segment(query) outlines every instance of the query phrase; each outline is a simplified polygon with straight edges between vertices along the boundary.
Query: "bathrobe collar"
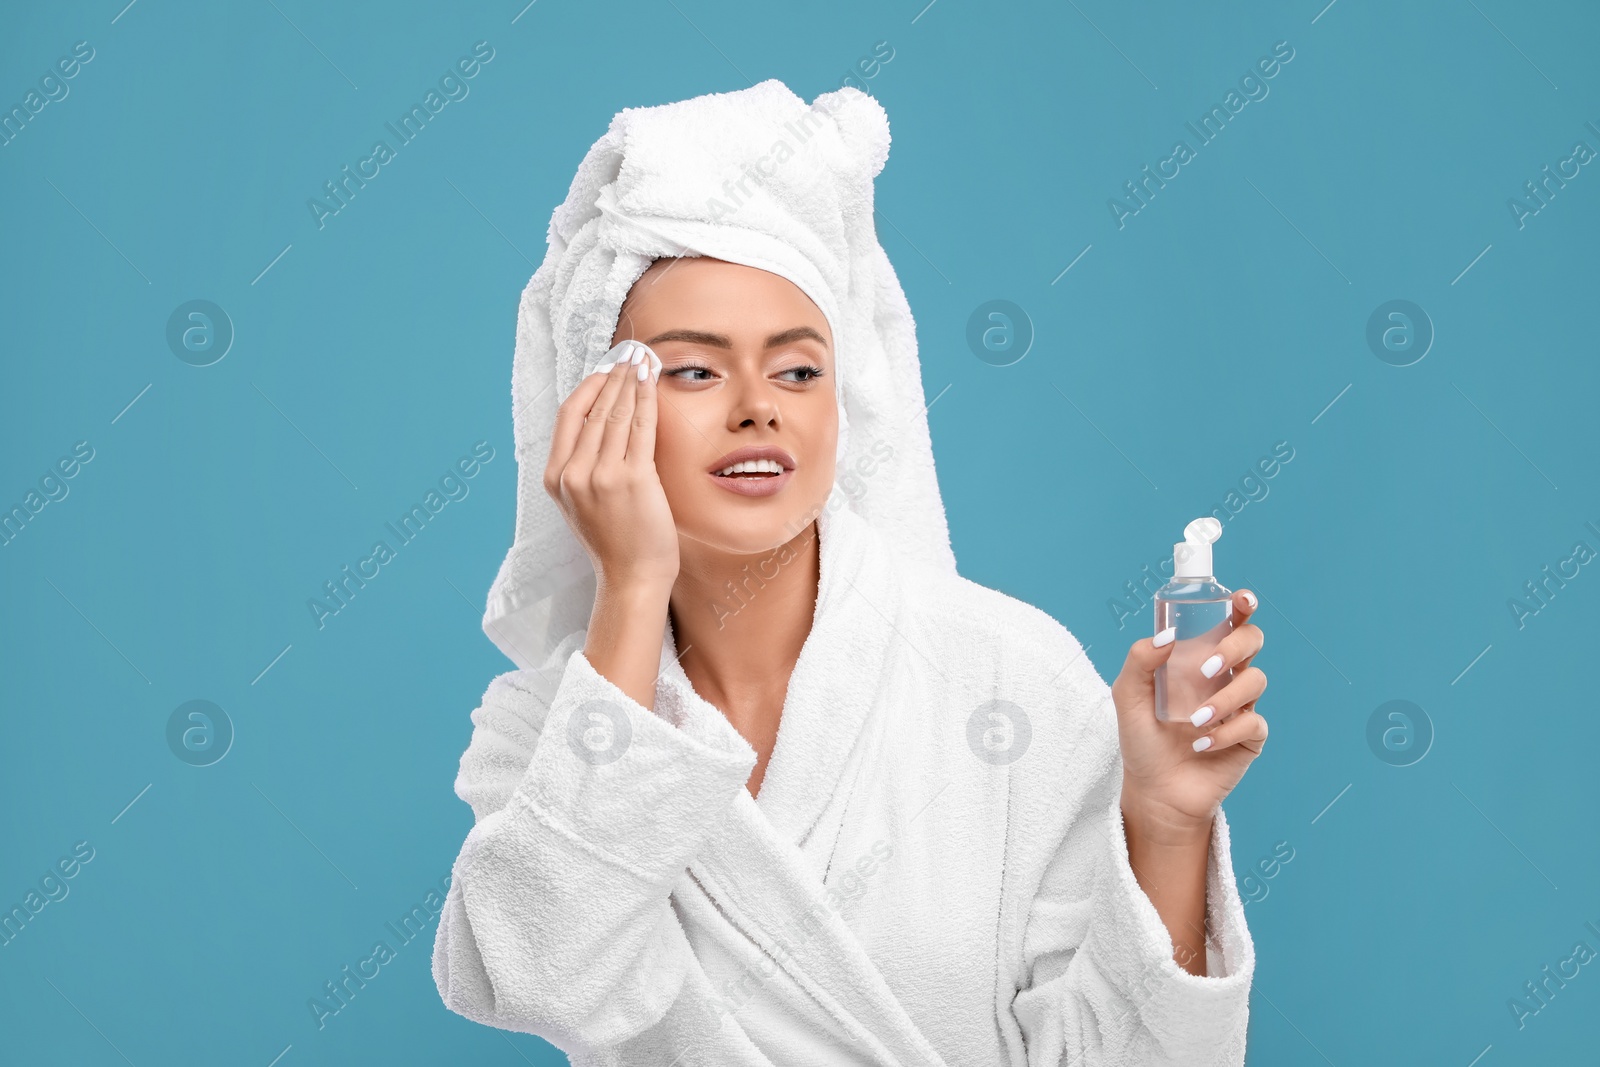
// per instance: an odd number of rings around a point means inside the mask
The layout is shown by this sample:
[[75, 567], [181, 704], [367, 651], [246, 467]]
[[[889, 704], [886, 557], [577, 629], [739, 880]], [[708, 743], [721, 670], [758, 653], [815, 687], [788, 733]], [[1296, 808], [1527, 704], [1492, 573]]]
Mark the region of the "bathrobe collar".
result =
[[[892, 559], [878, 532], [855, 511], [831, 501], [817, 519], [820, 548], [818, 594], [811, 628], [791, 675], [776, 741], [755, 804], [782, 838], [795, 845], [803, 844], [828, 804], [833, 801], [877, 700], [883, 664], [894, 636], [892, 620], [898, 612], [901, 594]], [[663, 643], [661, 682], [678, 689], [683, 713], [700, 719], [697, 727], [731, 735], [736, 746], [749, 747], [721, 712], [696, 694], [680, 663], [674, 635], [669, 621]]]
[[[840, 506], [819, 515], [820, 559], [818, 594], [811, 628], [792, 672], [774, 748], [757, 798], [739, 788], [723, 829], [704, 844], [673, 892], [692, 940], [714, 938], [730, 953], [747, 953], [744, 973], [763, 973], [766, 966], [777, 966], [827, 1010], [858, 1050], [861, 1062], [883, 1067], [911, 1064], [943, 1065], [848, 924], [827, 897], [826, 875], [837, 841], [808, 841], [828, 807], [847, 804], [853, 784], [860, 779], [867, 732], [885, 711], [885, 681], [898, 637], [895, 626], [904, 599], [896, 559], [878, 530], [853, 510]], [[669, 623], [664, 641], [661, 686], [672, 690], [669, 707], [694, 734], [721, 734], [732, 747], [756, 754], [716, 707], [697, 696], [682, 669]]]

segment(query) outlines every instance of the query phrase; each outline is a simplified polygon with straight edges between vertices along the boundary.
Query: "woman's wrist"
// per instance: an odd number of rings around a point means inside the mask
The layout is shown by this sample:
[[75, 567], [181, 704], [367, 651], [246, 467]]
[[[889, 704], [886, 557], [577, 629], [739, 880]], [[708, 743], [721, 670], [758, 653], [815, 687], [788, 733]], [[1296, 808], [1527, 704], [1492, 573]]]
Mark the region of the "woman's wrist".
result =
[[656, 681], [659, 671], [662, 639], [665, 631], [671, 587], [659, 582], [616, 582], [602, 578], [598, 581], [594, 607], [585, 641], [584, 654], [596, 671], [645, 708], [653, 708]]
[[1125, 779], [1122, 790], [1121, 805], [1125, 828], [1130, 840], [1136, 834], [1142, 843], [1149, 846], [1182, 850], [1204, 849], [1209, 844], [1213, 831], [1214, 815], [1201, 818], [1179, 812], [1166, 805], [1151, 801], [1130, 787]]
[[671, 594], [673, 582], [662, 578], [639, 576], [611, 577], [600, 573], [597, 577], [596, 596], [597, 605], [603, 600], [635, 612], [660, 608], [665, 619], [665, 610]]
[[1128, 793], [1125, 787], [1122, 802], [1123, 823], [1130, 866], [1139, 885], [1153, 904], [1172, 941], [1174, 962], [1187, 973], [1202, 976], [1206, 974], [1206, 946], [1207, 876], [1212, 828], [1210, 819], [1200, 824], [1185, 815], [1176, 817]]

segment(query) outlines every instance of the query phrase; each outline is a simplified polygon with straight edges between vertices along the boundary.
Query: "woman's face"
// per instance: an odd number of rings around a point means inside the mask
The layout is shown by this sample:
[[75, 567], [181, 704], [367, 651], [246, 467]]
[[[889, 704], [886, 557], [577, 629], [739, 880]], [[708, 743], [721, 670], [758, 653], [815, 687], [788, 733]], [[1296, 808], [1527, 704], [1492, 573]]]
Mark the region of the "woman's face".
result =
[[[648, 344], [661, 359], [655, 464], [681, 538], [735, 555], [767, 552], [797, 537], [823, 508], [834, 482], [838, 426], [833, 341], [825, 315], [801, 290], [785, 278], [760, 269], [704, 257], [657, 260], [633, 286], [623, 306], [612, 344], [631, 338]], [[749, 449], [760, 450], [764, 468], [781, 467], [783, 472], [720, 473]]]

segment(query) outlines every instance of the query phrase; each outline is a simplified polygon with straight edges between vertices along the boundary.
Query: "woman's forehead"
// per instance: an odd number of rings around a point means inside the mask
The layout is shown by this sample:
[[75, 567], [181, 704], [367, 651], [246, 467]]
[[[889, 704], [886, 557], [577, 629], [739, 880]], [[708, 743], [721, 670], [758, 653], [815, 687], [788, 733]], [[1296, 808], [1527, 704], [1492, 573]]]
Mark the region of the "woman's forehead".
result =
[[756, 337], [770, 344], [792, 342], [810, 335], [832, 349], [831, 330], [827, 318], [806, 293], [787, 278], [762, 269], [707, 257], [659, 258], [635, 281], [619, 314], [619, 326], [648, 343], [654, 343], [645, 334], [665, 340], [691, 340], [721, 348], [717, 339], [748, 341]]

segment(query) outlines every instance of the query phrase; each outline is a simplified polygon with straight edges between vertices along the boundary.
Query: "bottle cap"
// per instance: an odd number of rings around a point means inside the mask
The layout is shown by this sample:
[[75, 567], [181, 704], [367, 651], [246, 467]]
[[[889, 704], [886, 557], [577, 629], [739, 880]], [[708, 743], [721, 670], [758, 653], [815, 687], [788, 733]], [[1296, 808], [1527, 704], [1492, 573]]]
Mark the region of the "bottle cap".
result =
[[1208, 515], [1194, 520], [1185, 527], [1184, 534], [1185, 540], [1174, 545], [1174, 578], [1209, 578], [1213, 576], [1212, 544], [1221, 536], [1222, 523], [1214, 517]]

